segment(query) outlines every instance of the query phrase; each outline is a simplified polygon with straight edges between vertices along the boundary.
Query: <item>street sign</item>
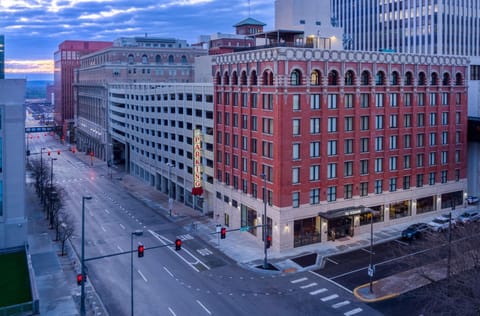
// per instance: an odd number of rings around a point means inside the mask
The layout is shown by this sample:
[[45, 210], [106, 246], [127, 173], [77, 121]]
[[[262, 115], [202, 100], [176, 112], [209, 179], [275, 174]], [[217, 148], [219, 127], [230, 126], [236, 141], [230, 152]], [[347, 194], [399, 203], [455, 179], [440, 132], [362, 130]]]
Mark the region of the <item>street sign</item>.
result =
[[241, 233], [242, 232], [245, 232], [249, 230], [251, 228], [248, 226], [244, 226], [240, 228]]
[[375, 270], [374, 266], [369, 266], [368, 269], [368, 275], [369, 277], [373, 277]]
[[216, 227], [216, 233], [220, 233], [221, 229], [221, 225], [219, 224], [217, 224]]

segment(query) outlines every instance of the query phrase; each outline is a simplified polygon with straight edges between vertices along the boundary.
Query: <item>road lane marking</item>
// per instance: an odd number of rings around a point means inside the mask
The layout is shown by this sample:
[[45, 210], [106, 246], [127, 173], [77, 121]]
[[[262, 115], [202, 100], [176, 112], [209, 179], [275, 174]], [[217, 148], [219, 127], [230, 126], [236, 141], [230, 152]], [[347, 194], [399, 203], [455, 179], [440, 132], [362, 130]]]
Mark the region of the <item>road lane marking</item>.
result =
[[398, 240], [398, 239], [393, 240], [398, 243], [403, 245], [410, 246], [410, 244], [406, 242]]
[[176, 315], [172, 309], [173, 308], [168, 307], [168, 309], [173, 316], [177, 316]]
[[326, 258], [326, 261], [328, 261], [337, 265], [340, 263], [333, 260], [330, 258]]
[[146, 282], [148, 282], [147, 278], [145, 277], [141, 271], [137, 269], [137, 271], [144, 280]]
[[108, 214], [110, 214], [110, 211], [107, 209], [103, 210]]
[[121, 251], [119, 252], [123, 252], [123, 249], [118, 245], [117, 244], [117, 249], [118, 249]]
[[197, 303], [210, 315], [211, 315], [211, 312], [198, 300], [196, 300]]
[[[190, 262], [185, 258], [177, 251], [171, 247], [167, 248], [174, 253], [186, 263], [193, 269], [197, 272], [201, 272], [195, 266], [196, 264], [200, 264], [206, 268], [208, 270], [210, 270], [210, 267], [205, 264], [186, 248], [182, 247], [182, 251], [186, 253], [195, 260], [194, 262]], [[159, 240], [162, 244], [166, 245], [170, 244], [173, 245], [173, 241], [172, 241], [165, 237], [149, 229], [150, 234]]]
[[353, 294], [353, 292], [344, 286], [336, 282], [331, 279], [325, 277], [313, 271], [308, 271], [311, 273], [331, 283], [343, 289], [348, 292], [348, 293]]
[[[370, 254], [371, 252], [371, 251], [367, 249], [363, 248], [360, 249]], [[371, 254], [375, 254], [375, 252], [372, 252], [373, 253]]]
[[321, 288], [323, 289], [320, 289], [313, 291], [308, 294], [312, 295], [316, 295], [327, 291], [327, 289], [325, 288]]
[[119, 224], [121, 228], [125, 230], [126, 229], [124, 225], [120, 224]]
[[293, 285], [294, 284], [308, 280], [308, 278], [304, 277], [302, 278], [290, 281]]
[[349, 316], [354, 315], [361, 312], [362, 310], [361, 308], [358, 308], [354, 309], [343, 314], [346, 316]]
[[350, 301], [346, 300], [347, 301], [340, 302], [332, 305], [333, 308], [337, 309], [343, 306], [350, 304]]
[[101, 224], [101, 228], [105, 233], [106, 231], [106, 230], [104, 226], [102, 225]]
[[166, 272], [173, 278], [175, 276], [165, 267], [163, 267]]
[[322, 298], [320, 299], [324, 302], [335, 299], [336, 298], [340, 296], [337, 294], [333, 294]]
[[300, 288], [304, 289], [315, 286], [318, 284], [314, 282], [306, 285], [301, 286]]

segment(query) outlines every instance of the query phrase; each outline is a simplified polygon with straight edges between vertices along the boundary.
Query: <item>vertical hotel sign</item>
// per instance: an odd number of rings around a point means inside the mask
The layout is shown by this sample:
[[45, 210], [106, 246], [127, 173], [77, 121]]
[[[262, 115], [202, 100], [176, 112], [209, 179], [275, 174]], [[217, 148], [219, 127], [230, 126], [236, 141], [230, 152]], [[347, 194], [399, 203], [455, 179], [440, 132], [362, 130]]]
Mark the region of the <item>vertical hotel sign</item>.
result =
[[193, 152], [194, 156], [194, 163], [193, 182], [192, 195], [203, 195], [202, 180], [202, 166], [201, 162], [202, 152], [202, 135], [200, 129], [195, 129], [194, 132]]

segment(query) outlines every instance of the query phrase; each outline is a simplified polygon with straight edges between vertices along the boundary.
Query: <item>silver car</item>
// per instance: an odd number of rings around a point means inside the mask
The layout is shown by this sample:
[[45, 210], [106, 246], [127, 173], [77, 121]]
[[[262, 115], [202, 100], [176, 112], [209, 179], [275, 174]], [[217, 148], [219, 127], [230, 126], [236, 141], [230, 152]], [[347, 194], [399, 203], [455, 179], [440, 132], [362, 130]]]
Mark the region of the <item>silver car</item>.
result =
[[457, 217], [457, 222], [464, 224], [479, 220], [480, 218], [480, 211], [478, 210], [468, 210], [470, 211], [466, 211]]
[[[433, 231], [437, 231], [440, 232], [446, 230], [448, 230], [449, 226], [449, 219], [445, 217], [441, 216], [436, 218], [427, 224], [429, 228]], [[452, 217], [451, 222], [452, 228], [455, 227], [456, 222], [455, 221]]]

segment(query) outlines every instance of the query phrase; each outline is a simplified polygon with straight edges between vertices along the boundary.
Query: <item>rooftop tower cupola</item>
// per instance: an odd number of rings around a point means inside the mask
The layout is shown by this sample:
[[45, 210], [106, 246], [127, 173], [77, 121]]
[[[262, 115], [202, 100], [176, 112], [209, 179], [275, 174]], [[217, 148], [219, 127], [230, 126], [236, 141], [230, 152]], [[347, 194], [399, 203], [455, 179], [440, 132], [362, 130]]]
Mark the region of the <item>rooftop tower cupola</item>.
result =
[[263, 32], [263, 28], [266, 24], [250, 17], [249, 17], [233, 25], [236, 29], [236, 34], [241, 35], [250, 35], [254, 34], [261, 33]]

